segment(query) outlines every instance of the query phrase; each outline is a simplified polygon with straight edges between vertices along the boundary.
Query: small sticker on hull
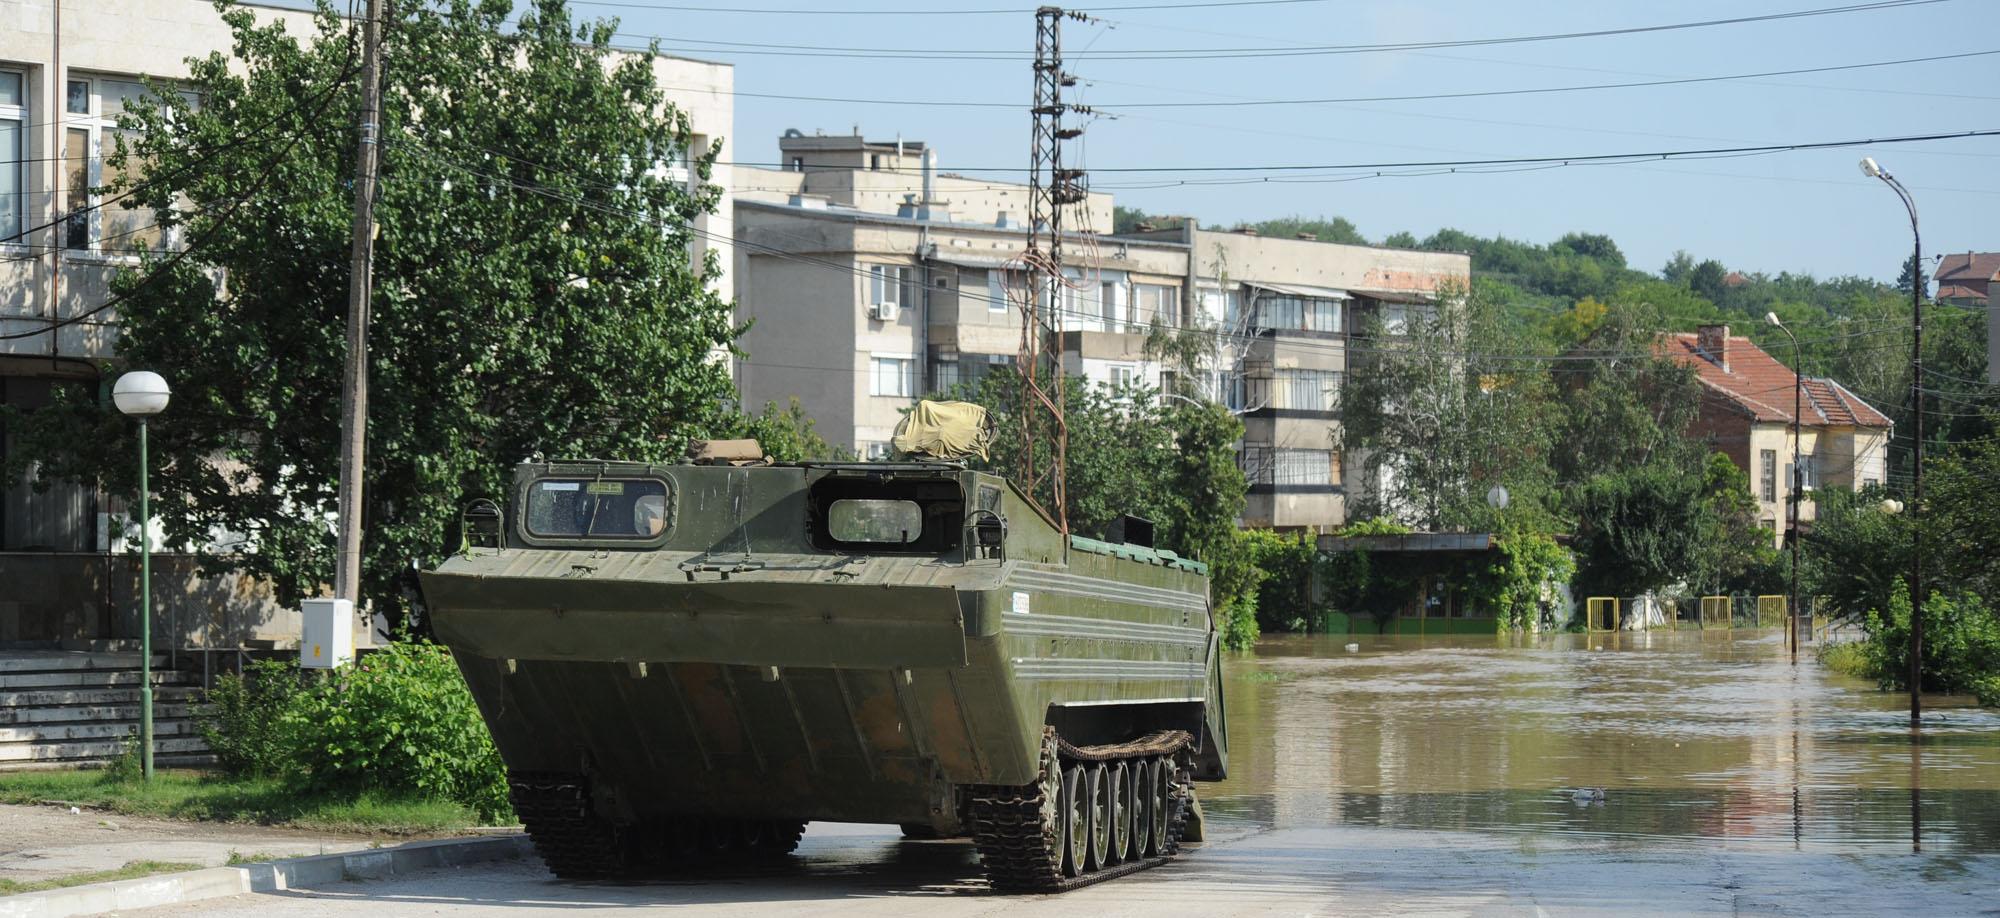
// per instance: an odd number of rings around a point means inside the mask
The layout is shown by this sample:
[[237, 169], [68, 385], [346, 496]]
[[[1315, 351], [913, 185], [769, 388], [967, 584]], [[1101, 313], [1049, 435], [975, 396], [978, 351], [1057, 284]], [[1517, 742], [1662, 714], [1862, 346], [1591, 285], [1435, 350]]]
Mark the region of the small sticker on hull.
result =
[[1012, 612], [1016, 614], [1031, 614], [1029, 593], [1017, 591], [1012, 593]]

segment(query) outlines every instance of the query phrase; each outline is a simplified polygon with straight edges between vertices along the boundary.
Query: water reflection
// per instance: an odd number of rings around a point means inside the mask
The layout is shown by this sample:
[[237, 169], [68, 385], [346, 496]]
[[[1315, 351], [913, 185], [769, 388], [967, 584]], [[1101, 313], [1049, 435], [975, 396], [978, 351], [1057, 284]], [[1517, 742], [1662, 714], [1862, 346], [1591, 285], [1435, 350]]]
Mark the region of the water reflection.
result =
[[1268, 641], [1230, 667], [1231, 778], [1206, 794], [1216, 819], [1282, 827], [1352, 824], [1616, 837], [1652, 841], [1725, 838], [1809, 848], [2000, 851], [2000, 711], [1928, 701], [1924, 734], [1913, 742], [1901, 697], [1825, 671], [1809, 661], [1788, 667], [1781, 631], [1494, 637], [1362, 637], [1360, 653], [1342, 649], [1353, 637], [1286, 637]]

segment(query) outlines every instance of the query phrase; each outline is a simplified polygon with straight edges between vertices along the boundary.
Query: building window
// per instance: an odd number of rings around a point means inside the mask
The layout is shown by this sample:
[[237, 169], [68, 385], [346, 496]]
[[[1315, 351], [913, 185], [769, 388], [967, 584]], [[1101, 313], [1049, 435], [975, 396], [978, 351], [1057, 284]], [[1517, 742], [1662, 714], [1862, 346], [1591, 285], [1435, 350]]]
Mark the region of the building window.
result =
[[1332, 485], [1332, 450], [1280, 448], [1274, 451], [1272, 477], [1272, 483], [1280, 485], [1303, 485], [1328, 486]]
[[934, 393], [948, 393], [961, 382], [960, 363], [957, 358], [949, 359], [933, 359], [931, 363], [931, 388]]
[[800, 156], [793, 156], [790, 163], [792, 171], [798, 172], [802, 173], [806, 171], [804, 158]]
[[1108, 331], [1116, 329], [1119, 318], [1121, 284], [1114, 282], [1105, 282], [1100, 285], [1099, 305], [1103, 328]]
[[870, 461], [881, 461], [890, 459], [893, 455], [892, 443], [884, 441], [866, 441], [860, 444], [861, 451], [866, 459]]
[[869, 305], [880, 307], [899, 308], [902, 296], [903, 286], [908, 281], [908, 267], [881, 265], [870, 265], [869, 270]]
[[1250, 484], [1321, 486], [1331, 486], [1334, 482], [1334, 453], [1330, 450], [1273, 447], [1267, 443], [1246, 442], [1239, 453], [1239, 465]]
[[1283, 401], [1272, 407], [1316, 411], [1330, 411], [1335, 410], [1343, 375], [1340, 371], [1308, 369], [1285, 369], [1277, 371], [1278, 390]]
[[871, 171], [879, 171], [881, 164], [881, 158], [879, 154], [870, 154], [870, 163], [869, 167]]
[[1265, 329], [1337, 332], [1341, 330], [1341, 300], [1329, 298], [1290, 296], [1267, 296], [1258, 300], [1256, 326]]
[[1133, 284], [1134, 301], [1127, 326], [1133, 330], [1143, 329], [1156, 320], [1167, 326], [1177, 326], [1179, 311], [1179, 288], [1167, 285], [1151, 284]]
[[1777, 450], [1761, 450], [1760, 455], [1760, 490], [1761, 500], [1768, 502], [1777, 501], [1776, 480]]
[[100, 197], [91, 191], [116, 179], [136, 179], [137, 162], [128, 158], [123, 175], [105, 175], [106, 157], [115, 150], [121, 136], [129, 143], [137, 134], [119, 130], [117, 123], [127, 104], [145, 95], [145, 87], [137, 82], [99, 77], [72, 79], [67, 84], [62, 179], [66, 184], [68, 210], [62, 224], [62, 246], [76, 251], [102, 247], [121, 251], [134, 245], [157, 249], [162, 235], [150, 210], [101, 205]]
[[1874, 478], [1865, 478], [1863, 481], [1863, 488], [1873, 488], [1879, 486], [1879, 480]]
[[26, 196], [24, 191], [27, 168], [25, 153], [27, 149], [27, 115], [25, 75], [19, 71], [0, 70], [0, 242], [18, 241], [26, 222]]
[[870, 395], [908, 398], [914, 397], [916, 388], [915, 375], [916, 361], [913, 357], [891, 356], [876, 356], [871, 358]]
[[1108, 368], [1108, 375], [1111, 385], [1116, 388], [1122, 388], [1139, 384], [1139, 374], [1135, 365], [1113, 365]]

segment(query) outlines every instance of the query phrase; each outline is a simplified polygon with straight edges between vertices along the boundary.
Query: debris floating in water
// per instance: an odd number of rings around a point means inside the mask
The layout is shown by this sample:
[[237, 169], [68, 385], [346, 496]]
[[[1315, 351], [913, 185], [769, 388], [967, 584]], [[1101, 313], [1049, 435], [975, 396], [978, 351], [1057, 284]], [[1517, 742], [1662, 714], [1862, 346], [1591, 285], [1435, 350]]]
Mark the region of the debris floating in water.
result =
[[1352, 653], [1358, 652], [1361, 646], [1357, 643], [1347, 643], [1344, 648], [1347, 652]]

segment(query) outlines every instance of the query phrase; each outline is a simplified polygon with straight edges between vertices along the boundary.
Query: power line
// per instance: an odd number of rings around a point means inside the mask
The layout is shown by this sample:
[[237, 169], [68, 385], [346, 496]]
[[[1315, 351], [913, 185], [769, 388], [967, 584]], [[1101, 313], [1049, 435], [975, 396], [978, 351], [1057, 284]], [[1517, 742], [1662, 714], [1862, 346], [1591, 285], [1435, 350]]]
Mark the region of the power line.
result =
[[[505, 184], [511, 188], [577, 206], [657, 224], [664, 222], [653, 216], [578, 197], [547, 186], [482, 171], [418, 145], [399, 141], [395, 144], [454, 167], [470, 175]], [[1657, 356], [1651, 349], [1633, 351], [1550, 354], [1504, 354], [1493, 352], [1431, 352], [1430, 356], [1460, 359], [1532, 364], [1622, 361]], [[801, 255], [778, 247], [713, 233], [682, 221], [667, 221], [691, 234], [724, 245], [738, 245], [798, 263], [819, 267], [833, 272], [865, 278], [870, 276], [864, 268]], [[1357, 345], [1351, 340], [1342, 342], [1286, 341], [1288, 349], [1320, 350], [1331, 353], [1409, 356], [1410, 348]], [[1219, 329], [1175, 329], [1210, 336], [1220, 344], [1240, 346], [1266, 339], [1264, 335], [1223, 332]], [[1892, 325], [1875, 332], [1857, 332], [1811, 339], [1813, 343], [1900, 332], [1908, 325]], [[958, 298], [1016, 309], [1018, 305], [1003, 297], [998, 298], [958, 289]], [[1103, 316], [1057, 305], [1048, 312], [1093, 323], [1103, 321]], [[1847, 348], [1848, 353], [1905, 347], [1900, 341], [1882, 345]], [[497, 151], [483, 150], [492, 155], [506, 155]], [[535, 166], [546, 171], [558, 171], [545, 166]]]
[[[1426, 101], [1550, 94], [1753, 80], [1768, 77], [1849, 71], [1947, 61], [2000, 54], [2000, 48], [1968, 52], [1818, 67], [1706, 76], [1509, 89], [1395, 95], [1293, 99], [1233, 99], [1209, 101], [1167, 102], [1153, 101], [1096, 103], [1088, 107], [1093, 112], [1114, 114], [1133, 109], [1184, 108], [1228, 108]], [[1011, 102], [947, 99], [888, 99], [876, 97], [842, 97], [759, 92], [688, 86], [663, 86], [659, 88], [750, 98], [837, 104], [984, 109], [1020, 109], [1020, 104]]]
[[[1724, 158], [1775, 153], [2000, 136], [2000, 129], [1973, 130], [1832, 141], [1781, 143], [1732, 147], [1683, 149], [1647, 152], [1424, 161], [1210, 166], [1152, 166], [1094, 167], [1092, 172], [1138, 173], [1184, 173], [1303, 172], [1351, 173], [1398, 169], [1431, 168], [1458, 170], [1487, 166], [1543, 165], [1559, 166], [1697, 158]], [[959, 167], [953, 167], [956, 172], [1015, 173], [1026, 171], [1019, 167]], [[767, 162], [719, 161], [715, 164], [780, 169], [787, 164]], [[848, 167], [808, 167], [807, 171], [847, 171]], [[913, 170], [883, 168], [880, 172], [916, 174]], [[1319, 176], [1324, 179], [1347, 179], [1367, 176]]]
[[[907, 8], [867, 9], [845, 8], [738, 8], [644, 2], [633, 0], [570, 0], [570, 5], [689, 12], [703, 12], [768, 15], [864, 15], [920, 16], [969, 15], [1023, 15], [1035, 13], [1035, 8], [937, 9]], [[1212, 0], [1179, 4], [1150, 4], [1107, 6], [1093, 6], [1091, 12], [1150, 11], [1290, 5], [1331, 2], [1331, 0]], [[1869, 6], [1889, 4], [1863, 4]]]
[[[1075, 52], [1072, 56], [1094, 62], [1120, 61], [1278, 58], [1394, 52], [1530, 43], [1639, 34], [1745, 24], [1927, 5], [1946, 0], [1884, 0], [1874, 2], [1762, 15], [1610, 29], [1466, 39], [1321, 46], [1212, 48], [1208, 47], [1134, 49]], [[749, 54], [775, 56], [863, 58], [867, 59], [1029, 61], [1033, 57], [1011, 49], [916, 49], [882, 47], [852, 47], [702, 39], [621, 33], [626, 39], [643, 39], [679, 50], [716, 54]], [[633, 8], [671, 8], [638, 3], [590, 2], [581, 5]], [[840, 11], [776, 10], [735, 10], [739, 12], [791, 13], [796, 15]], [[1092, 14], [1153, 7], [1093, 7]], [[931, 15], [955, 12], [1000, 13], [1004, 10], [958, 11], [931, 10]], [[1219, 3], [1212, 6], [1259, 5]]]

